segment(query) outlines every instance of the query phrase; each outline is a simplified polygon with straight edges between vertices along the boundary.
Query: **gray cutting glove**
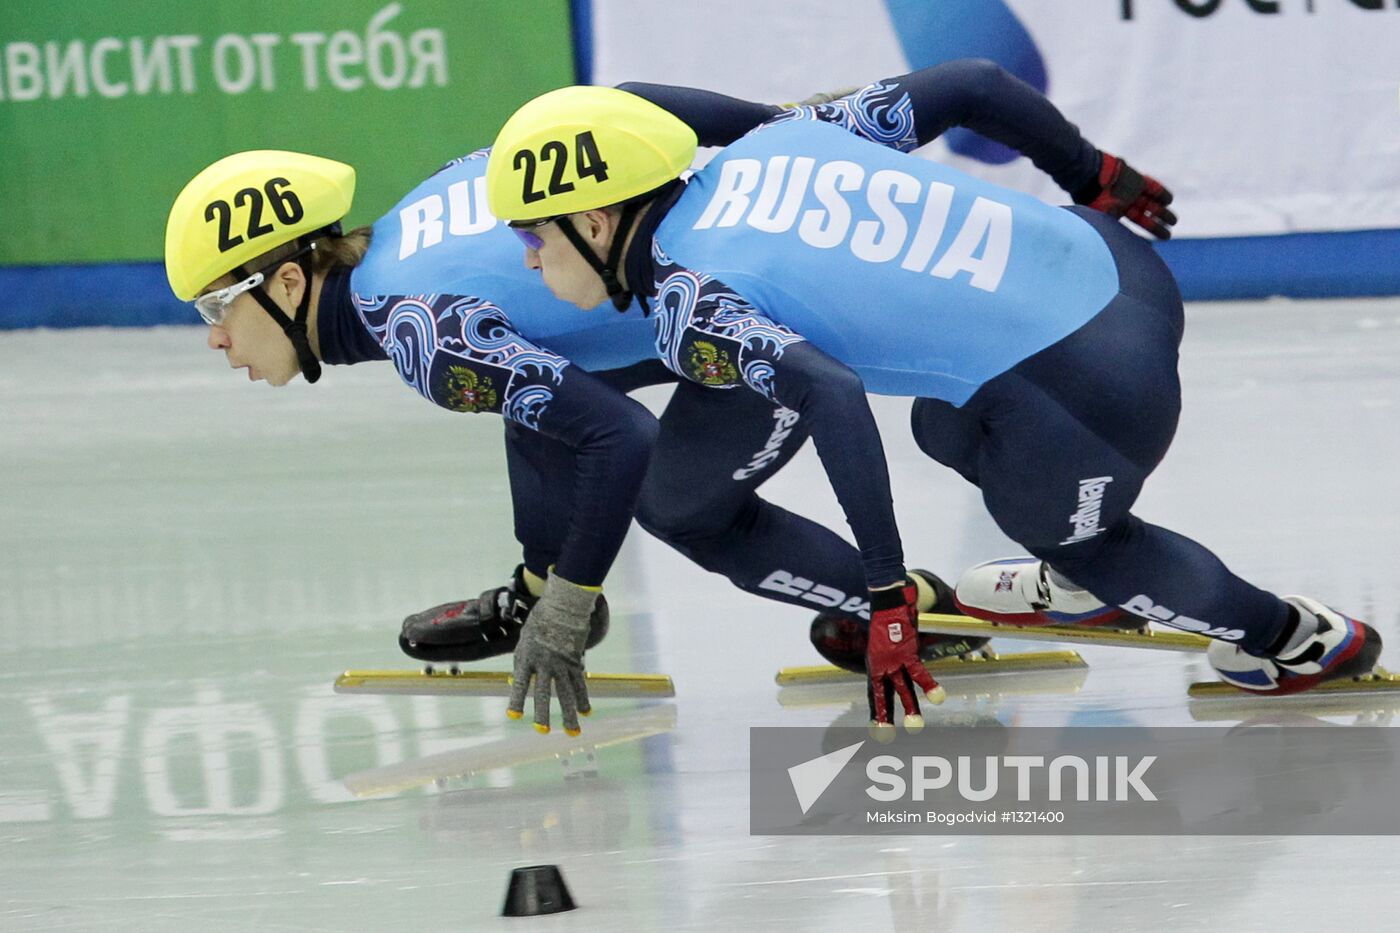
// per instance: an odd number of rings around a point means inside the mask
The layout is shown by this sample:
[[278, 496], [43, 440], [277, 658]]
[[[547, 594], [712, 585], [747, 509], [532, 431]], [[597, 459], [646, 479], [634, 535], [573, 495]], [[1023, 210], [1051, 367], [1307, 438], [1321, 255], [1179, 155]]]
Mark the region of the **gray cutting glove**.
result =
[[522, 718], [526, 694], [533, 676], [535, 727], [541, 734], [550, 732], [550, 703], [552, 694], [558, 696], [566, 733], [577, 736], [580, 731], [578, 715], [591, 712], [584, 674], [584, 652], [590, 628], [590, 619], [601, 590], [579, 586], [551, 573], [547, 579], [544, 593], [531, 610], [514, 653], [514, 668], [507, 714], [512, 719]]

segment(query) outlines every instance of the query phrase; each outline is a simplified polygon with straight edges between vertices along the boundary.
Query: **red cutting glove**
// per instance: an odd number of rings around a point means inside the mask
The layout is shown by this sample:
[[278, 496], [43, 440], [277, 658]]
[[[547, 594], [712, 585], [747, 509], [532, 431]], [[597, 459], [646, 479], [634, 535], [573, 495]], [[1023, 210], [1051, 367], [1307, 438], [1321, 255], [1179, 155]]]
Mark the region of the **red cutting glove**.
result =
[[1124, 217], [1161, 239], [1170, 239], [1171, 228], [1177, 221], [1176, 215], [1167, 207], [1173, 200], [1171, 192], [1155, 179], [1140, 173], [1118, 157], [1106, 152], [1101, 152], [1102, 162], [1098, 175], [1072, 195], [1075, 202], [1118, 218]]
[[924, 667], [918, 655], [917, 588], [907, 579], [902, 586], [871, 592], [871, 618], [866, 656], [870, 712], [873, 725], [893, 727], [893, 698], [897, 693], [906, 713], [905, 722], [906, 729], [922, 727], [923, 723], [913, 685], [917, 684], [928, 699], [936, 705], [944, 700], [944, 691]]

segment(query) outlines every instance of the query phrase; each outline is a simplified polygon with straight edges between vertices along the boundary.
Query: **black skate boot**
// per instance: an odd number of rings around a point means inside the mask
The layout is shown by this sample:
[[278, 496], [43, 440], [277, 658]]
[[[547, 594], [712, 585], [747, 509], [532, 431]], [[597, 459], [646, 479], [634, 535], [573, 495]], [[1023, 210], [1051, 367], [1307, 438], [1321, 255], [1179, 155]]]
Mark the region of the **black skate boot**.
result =
[[[856, 674], [865, 674], [865, 656], [868, 638], [868, 622], [846, 615], [828, 612], [817, 615], [810, 627], [810, 638], [813, 646], [828, 663]], [[918, 636], [919, 658], [924, 661], [962, 655], [979, 650], [988, 642], [988, 638], [920, 632]], [[936, 575], [926, 570], [912, 569], [908, 573], [923, 578], [935, 592], [936, 600], [931, 612], [942, 614], [963, 615], [954, 600], [952, 589]]]
[[[524, 580], [524, 564], [516, 567], [511, 580], [507, 585], [488, 590], [475, 599], [445, 604], [409, 616], [404, 620], [399, 640], [401, 651], [418, 660], [453, 662], [473, 661], [510, 653], [517, 645], [521, 628], [538, 598], [530, 594]], [[600, 596], [593, 613], [586, 648], [592, 648], [606, 636], [609, 625], [609, 613], [605, 597]]]

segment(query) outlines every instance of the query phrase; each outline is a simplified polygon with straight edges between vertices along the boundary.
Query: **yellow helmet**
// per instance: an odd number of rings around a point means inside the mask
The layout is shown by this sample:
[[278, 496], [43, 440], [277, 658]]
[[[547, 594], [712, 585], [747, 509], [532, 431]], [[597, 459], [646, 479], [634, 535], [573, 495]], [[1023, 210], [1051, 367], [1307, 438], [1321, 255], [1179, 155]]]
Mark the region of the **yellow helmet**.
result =
[[679, 177], [690, 166], [697, 148], [697, 135], [687, 124], [660, 107], [636, 95], [612, 88], [577, 86], [551, 91], [525, 104], [506, 122], [495, 140], [486, 173], [489, 208], [496, 217], [510, 222], [575, 213], [620, 203], [652, 191]]
[[257, 150], [233, 154], [214, 163], [195, 176], [178, 195], [168, 217], [165, 244], [165, 262], [168, 279], [177, 298], [188, 301], [209, 284], [276, 247], [335, 224], [348, 213], [354, 193], [355, 173], [351, 166], [332, 160], [289, 151]]

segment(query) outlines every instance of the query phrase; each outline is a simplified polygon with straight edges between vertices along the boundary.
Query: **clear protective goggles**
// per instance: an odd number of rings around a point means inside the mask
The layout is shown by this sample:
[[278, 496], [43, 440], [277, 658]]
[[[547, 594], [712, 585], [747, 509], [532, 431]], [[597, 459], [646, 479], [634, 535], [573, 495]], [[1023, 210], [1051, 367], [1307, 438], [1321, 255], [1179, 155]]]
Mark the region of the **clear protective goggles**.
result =
[[193, 303], [205, 324], [214, 325], [222, 324], [228, 308], [236, 298], [261, 284], [265, 279], [264, 272], [257, 272], [247, 278], [233, 285], [198, 296]]
[[194, 299], [193, 304], [207, 325], [221, 325], [229, 307], [239, 296], [262, 284], [265, 280], [267, 273], [285, 263], [294, 261], [307, 254], [315, 251], [315, 242], [306, 245], [289, 255], [272, 263], [233, 285], [198, 296]]
[[508, 221], [508, 226], [528, 249], [538, 251], [543, 247], [544, 241], [533, 229], [556, 221], [560, 217], [554, 216], [536, 220], [524, 221]]

